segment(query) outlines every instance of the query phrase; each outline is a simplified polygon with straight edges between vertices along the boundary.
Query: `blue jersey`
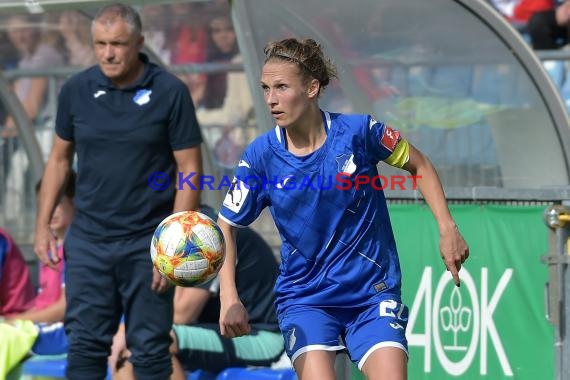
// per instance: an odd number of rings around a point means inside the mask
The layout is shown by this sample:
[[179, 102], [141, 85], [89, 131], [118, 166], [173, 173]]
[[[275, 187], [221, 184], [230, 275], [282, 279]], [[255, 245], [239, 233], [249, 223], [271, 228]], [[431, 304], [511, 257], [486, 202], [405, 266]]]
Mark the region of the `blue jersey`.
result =
[[319, 306], [354, 307], [372, 304], [385, 295], [399, 299], [401, 275], [395, 242], [383, 192], [374, 188], [370, 183], [356, 185], [356, 178], [373, 178], [378, 175], [377, 163], [388, 158], [400, 140], [398, 132], [366, 115], [348, 115], [323, 112], [327, 137], [323, 146], [309, 155], [301, 157], [293, 155], [287, 150], [285, 136], [279, 127], [257, 138], [246, 150], [236, 169], [236, 176], [224, 200], [219, 216], [232, 225], [239, 227], [248, 225], [254, 221], [265, 207], [269, 207], [282, 240], [280, 274], [275, 287], [277, 311], [281, 314], [291, 304]]

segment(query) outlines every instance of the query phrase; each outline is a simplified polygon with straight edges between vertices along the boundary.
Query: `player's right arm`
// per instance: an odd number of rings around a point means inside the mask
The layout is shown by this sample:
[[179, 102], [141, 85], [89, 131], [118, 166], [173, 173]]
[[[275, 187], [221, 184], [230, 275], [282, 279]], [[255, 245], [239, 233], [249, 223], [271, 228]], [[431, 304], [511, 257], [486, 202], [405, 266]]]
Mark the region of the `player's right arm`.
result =
[[57, 252], [56, 241], [49, 227], [50, 221], [62, 190], [69, 175], [74, 152], [74, 145], [72, 141], [64, 140], [55, 134], [53, 146], [44, 171], [41, 188], [39, 192], [37, 214], [35, 232], [35, 243], [34, 250], [40, 261], [55, 270], [55, 265], [59, 260], [56, 254], [50, 257], [47, 252]]
[[220, 314], [220, 329], [223, 336], [230, 338], [238, 337], [250, 333], [249, 316], [238, 295], [235, 280], [235, 272], [237, 252], [236, 238], [237, 234], [237, 228], [232, 226], [221, 218], [218, 218], [217, 222], [223, 233], [225, 241], [226, 249], [224, 263], [219, 272], [220, 286], [220, 301], [221, 305]]

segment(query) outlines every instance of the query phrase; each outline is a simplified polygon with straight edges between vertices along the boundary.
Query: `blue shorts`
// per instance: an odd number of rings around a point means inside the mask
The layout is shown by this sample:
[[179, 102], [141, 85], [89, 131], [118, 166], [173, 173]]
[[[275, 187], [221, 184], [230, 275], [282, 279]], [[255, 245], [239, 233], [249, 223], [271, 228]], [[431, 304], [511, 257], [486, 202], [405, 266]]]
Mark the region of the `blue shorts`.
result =
[[347, 349], [351, 360], [361, 369], [368, 357], [377, 349], [384, 347], [396, 347], [401, 349], [407, 354], [407, 343], [405, 332], [408, 320], [408, 308], [398, 300], [384, 299], [376, 304], [358, 308], [340, 308], [305, 306], [292, 306], [280, 318], [280, 326], [284, 340], [286, 352], [292, 362], [303, 353], [316, 350], [335, 351]]
[[38, 335], [31, 350], [35, 355], [57, 355], [67, 353], [68, 345], [63, 323], [62, 322], [48, 324], [40, 323], [36, 324], [38, 331]]

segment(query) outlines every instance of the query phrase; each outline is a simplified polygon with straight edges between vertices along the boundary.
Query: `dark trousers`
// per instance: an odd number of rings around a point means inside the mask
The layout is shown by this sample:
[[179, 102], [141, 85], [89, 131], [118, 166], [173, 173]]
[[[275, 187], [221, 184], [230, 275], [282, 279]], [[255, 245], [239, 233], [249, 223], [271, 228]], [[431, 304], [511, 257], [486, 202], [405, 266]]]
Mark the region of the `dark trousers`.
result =
[[108, 242], [95, 242], [77, 238], [71, 231], [65, 240], [66, 278], [66, 290], [67, 306], [65, 318], [65, 327], [69, 345], [67, 379], [76, 380], [104, 379], [106, 375], [107, 362], [113, 337], [117, 329], [122, 313], [124, 313], [128, 347], [132, 353], [131, 361], [134, 366], [136, 375], [139, 380], [159, 380], [168, 379], [172, 371], [169, 349], [171, 339], [169, 334], [173, 319], [173, 300], [174, 288], [170, 288], [166, 293], [158, 294], [151, 290], [152, 274], [152, 266], [149, 250], [151, 235], [140, 238]]
[[528, 24], [528, 33], [529, 33], [533, 49], [540, 50], [548, 50], [557, 49], [568, 43], [570, 30], [567, 26], [559, 26], [556, 21], [555, 16], [555, 10], [550, 11], [536, 12], [530, 17]]

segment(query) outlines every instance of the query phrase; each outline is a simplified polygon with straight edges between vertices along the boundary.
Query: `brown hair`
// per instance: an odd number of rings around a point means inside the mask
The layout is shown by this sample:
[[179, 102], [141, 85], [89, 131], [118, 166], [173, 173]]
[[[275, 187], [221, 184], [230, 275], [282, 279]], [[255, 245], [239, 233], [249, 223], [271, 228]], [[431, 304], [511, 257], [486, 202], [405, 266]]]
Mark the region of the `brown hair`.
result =
[[321, 45], [311, 38], [300, 40], [293, 38], [289, 38], [278, 41], [269, 42], [264, 49], [265, 57], [264, 64], [273, 59], [277, 59], [294, 63], [300, 68], [302, 73], [308, 78], [313, 78], [319, 81], [320, 87], [323, 91], [332, 78], [338, 78], [337, 72], [336, 68], [330, 59], [325, 56]]

